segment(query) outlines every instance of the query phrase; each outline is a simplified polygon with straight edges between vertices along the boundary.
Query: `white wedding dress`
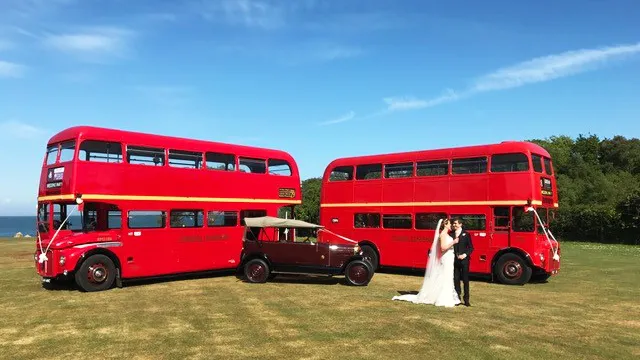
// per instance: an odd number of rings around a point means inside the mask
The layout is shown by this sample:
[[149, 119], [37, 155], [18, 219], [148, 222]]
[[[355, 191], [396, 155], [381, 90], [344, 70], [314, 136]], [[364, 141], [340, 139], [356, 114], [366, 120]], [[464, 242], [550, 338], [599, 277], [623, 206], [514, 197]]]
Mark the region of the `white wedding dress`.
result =
[[[449, 307], [453, 307], [461, 302], [455, 290], [454, 281], [454, 252], [452, 246], [439, 256], [440, 252], [440, 240], [438, 236], [439, 231], [436, 231], [430, 253], [422, 286], [418, 294], [407, 294], [393, 297], [392, 300], [399, 300], [412, 302], [418, 304], [431, 304], [436, 306]], [[449, 244], [453, 241], [453, 238], [447, 234], [446, 239]], [[440, 221], [436, 228], [440, 229]]]

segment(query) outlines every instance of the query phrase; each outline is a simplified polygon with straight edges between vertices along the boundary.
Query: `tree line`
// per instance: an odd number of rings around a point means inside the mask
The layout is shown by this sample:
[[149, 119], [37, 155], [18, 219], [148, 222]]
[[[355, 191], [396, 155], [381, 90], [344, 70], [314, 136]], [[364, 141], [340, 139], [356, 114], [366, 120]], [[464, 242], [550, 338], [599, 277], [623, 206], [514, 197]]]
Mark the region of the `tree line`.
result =
[[606, 243], [640, 244], [640, 139], [634, 138], [628, 139], [623, 136], [616, 136], [610, 139], [602, 139], [595, 135], [580, 136], [575, 139], [565, 136], [556, 136], [545, 139], [534, 139], [530, 141], [543, 147], [549, 152], [552, 158], [557, 181], [560, 207], [555, 221], [552, 225], [552, 231], [564, 240], [583, 241], [592, 241]]
[[[640, 244], [640, 139], [634, 138], [628, 139], [623, 136], [602, 139], [595, 135], [579, 135], [576, 139], [566, 136], [553, 136], [549, 138], [528, 140], [541, 146], [549, 152], [552, 158], [558, 186], [558, 193], [560, 206], [551, 225], [552, 232], [560, 241], [584, 241], [606, 243]], [[311, 178], [302, 181], [302, 205], [295, 207], [296, 218], [314, 223], [319, 223], [321, 178]]]

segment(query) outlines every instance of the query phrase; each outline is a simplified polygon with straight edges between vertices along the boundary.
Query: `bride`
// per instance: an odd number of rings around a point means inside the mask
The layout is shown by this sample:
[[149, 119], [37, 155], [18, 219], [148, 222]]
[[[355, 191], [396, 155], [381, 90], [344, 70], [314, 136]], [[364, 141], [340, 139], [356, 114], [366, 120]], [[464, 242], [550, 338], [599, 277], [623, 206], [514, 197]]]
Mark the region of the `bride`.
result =
[[451, 224], [449, 219], [440, 219], [438, 223], [429, 255], [423, 284], [418, 294], [407, 294], [398, 296], [394, 296], [392, 300], [401, 300], [421, 304], [432, 304], [436, 306], [453, 307], [461, 302], [455, 290], [454, 283], [454, 252], [452, 248], [458, 242], [448, 234], [451, 228]]

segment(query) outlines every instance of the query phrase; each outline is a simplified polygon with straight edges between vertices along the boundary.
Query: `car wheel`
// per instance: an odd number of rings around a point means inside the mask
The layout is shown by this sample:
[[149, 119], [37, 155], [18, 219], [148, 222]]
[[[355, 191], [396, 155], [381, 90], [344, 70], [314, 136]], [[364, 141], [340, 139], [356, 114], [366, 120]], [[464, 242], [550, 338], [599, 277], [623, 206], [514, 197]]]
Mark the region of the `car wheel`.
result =
[[364, 245], [360, 247], [362, 248], [363, 256], [367, 261], [369, 261], [372, 266], [374, 271], [376, 271], [377, 270], [379, 265], [379, 261], [377, 253], [374, 248], [368, 245]]
[[116, 268], [112, 260], [105, 255], [99, 254], [91, 256], [85, 260], [75, 273], [75, 280], [80, 289], [87, 292], [100, 291], [110, 289], [115, 280], [116, 274]]
[[347, 265], [345, 269], [345, 278], [350, 285], [357, 286], [364, 286], [368, 284], [372, 278], [373, 272], [371, 264], [361, 260], [354, 260]]
[[495, 275], [501, 283], [509, 285], [521, 285], [527, 283], [530, 279], [532, 275], [532, 270], [521, 256], [513, 253], [508, 253], [501, 256], [497, 262], [494, 271]]
[[252, 283], [265, 283], [270, 276], [270, 272], [268, 264], [264, 260], [260, 259], [252, 259], [245, 264], [244, 269], [244, 273], [247, 280]]

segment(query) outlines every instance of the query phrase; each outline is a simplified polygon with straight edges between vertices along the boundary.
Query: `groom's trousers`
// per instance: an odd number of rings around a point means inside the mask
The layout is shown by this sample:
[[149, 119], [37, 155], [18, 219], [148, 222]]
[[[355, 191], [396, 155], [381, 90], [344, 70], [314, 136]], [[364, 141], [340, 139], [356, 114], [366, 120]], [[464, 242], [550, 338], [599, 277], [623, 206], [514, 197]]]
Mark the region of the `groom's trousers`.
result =
[[469, 261], [463, 261], [457, 260], [454, 264], [454, 276], [455, 290], [460, 298], [461, 293], [461, 289], [460, 282], [462, 280], [464, 287], [464, 292], [463, 299], [464, 303], [469, 303]]

